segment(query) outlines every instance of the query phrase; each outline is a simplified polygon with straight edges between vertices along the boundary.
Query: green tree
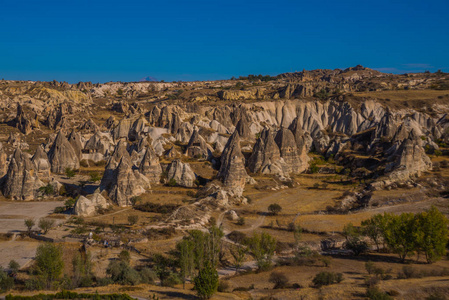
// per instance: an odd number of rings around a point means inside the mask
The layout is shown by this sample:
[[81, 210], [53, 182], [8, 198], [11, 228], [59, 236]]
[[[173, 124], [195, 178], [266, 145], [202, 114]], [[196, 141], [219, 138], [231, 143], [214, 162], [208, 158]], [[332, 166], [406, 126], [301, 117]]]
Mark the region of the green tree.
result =
[[134, 225], [137, 224], [139, 217], [138, 215], [132, 215], [128, 216], [128, 221], [130, 225]]
[[380, 214], [377, 214], [367, 220], [362, 221], [361, 226], [362, 224], [362, 229], [363, 233], [371, 239], [376, 246], [378, 252], [380, 249], [380, 244], [383, 243], [383, 247], [385, 247], [385, 242], [384, 233], [386, 232], [391, 216], [386, 213], [384, 215]]
[[346, 239], [345, 245], [344, 245], [346, 249], [350, 250], [357, 256], [364, 252], [368, 250], [368, 246], [366, 242], [361, 238], [361, 233], [359, 229], [355, 227], [352, 223], [348, 223], [348, 224], [344, 226], [343, 233], [343, 235]]
[[122, 250], [119, 254], [118, 259], [119, 257], [119, 260], [128, 264], [130, 263], [130, 253], [126, 250]]
[[183, 283], [183, 288], [185, 288], [185, 282], [186, 278], [192, 276], [195, 269], [194, 251], [195, 247], [194, 240], [186, 238], [181, 241], [177, 243], [176, 248], [179, 253], [178, 258], [178, 262], [181, 272], [182, 279]]
[[417, 250], [424, 252], [426, 259], [428, 263], [434, 262], [439, 259], [445, 254], [447, 242], [448, 242], [448, 219], [435, 207], [433, 206], [427, 211], [416, 215], [416, 221], [417, 228], [415, 232], [417, 238], [416, 243]]
[[0, 267], [0, 291], [5, 292], [6, 292], [14, 288], [14, 280], [11, 276], [10, 278], [7, 273]]
[[208, 261], [204, 267], [200, 270], [198, 274], [194, 279], [194, 288], [197, 292], [199, 298], [204, 299], [209, 299], [217, 290], [219, 282], [218, 274], [215, 268]]
[[58, 246], [51, 243], [46, 243], [39, 246], [36, 251], [35, 266], [35, 270], [39, 278], [45, 285], [49, 289], [53, 288], [55, 282], [61, 279], [63, 268], [64, 266], [62, 249]]
[[27, 227], [28, 235], [31, 236], [31, 232], [33, 227], [35, 226], [35, 221], [32, 219], [26, 219], [24, 222], [25, 226]]
[[17, 275], [20, 268], [20, 265], [14, 260], [12, 260], [10, 261], [8, 266], [11, 272], [14, 276]]
[[234, 245], [230, 247], [230, 252], [234, 260], [234, 265], [237, 273], [239, 270], [243, 265], [244, 259], [247, 253], [248, 253], [248, 249], [244, 246], [240, 245]]
[[282, 211], [282, 207], [278, 204], [274, 203], [268, 206], [268, 211], [274, 215], [276, 215]]
[[44, 219], [40, 219], [39, 224], [38, 223], [39, 228], [43, 230], [45, 235], [46, 234], [47, 234], [50, 229], [51, 229], [54, 224], [54, 220], [47, 219], [43, 218]]
[[72, 282], [72, 286], [75, 287], [84, 286], [82, 287], [92, 286], [92, 280], [93, 276], [92, 271], [92, 262], [91, 255], [89, 252], [85, 254], [78, 253], [73, 257], [72, 262], [73, 271]]
[[263, 233], [259, 234], [255, 232], [253, 236], [247, 240], [247, 244], [250, 252], [257, 261], [257, 265], [260, 270], [264, 270], [268, 269], [271, 265], [272, 261], [272, 257], [274, 254], [276, 247], [276, 240], [272, 236], [267, 233]]
[[404, 261], [407, 256], [413, 253], [416, 248], [416, 223], [414, 215], [411, 213], [403, 213], [400, 215], [391, 215], [388, 223], [385, 229], [384, 235], [386, 242], [388, 246], [394, 253], [398, 254], [401, 260]]

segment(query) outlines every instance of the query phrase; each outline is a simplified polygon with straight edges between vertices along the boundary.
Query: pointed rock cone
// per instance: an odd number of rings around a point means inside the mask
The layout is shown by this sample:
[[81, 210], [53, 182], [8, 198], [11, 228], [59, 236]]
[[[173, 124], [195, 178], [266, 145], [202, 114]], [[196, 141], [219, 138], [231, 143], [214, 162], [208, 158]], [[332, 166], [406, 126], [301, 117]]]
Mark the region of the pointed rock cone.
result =
[[5, 197], [14, 199], [15, 200], [34, 200], [37, 196], [38, 190], [43, 184], [37, 177], [34, 165], [28, 157], [17, 148], [11, 158], [2, 192]]
[[152, 146], [150, 145], [149, 145], [141, 162], [139, 166], [139, 171], [145, 176], [149, 179], [150, 183], [159, 183], [162, 172], [162, 169], [160, 164], [159, 159]]
[[48, 157], [51, 164], [51, 171], [54, 173], [64, 173], [67, 168], [74, 169], [80, 169], [79, 160], [75, 150], [69, 142], [64, 134], [60, 131], [57, 136], [49, 152], [48, 153]]
[[245, 185], [246, 179], [248, 176], [245, 169], [245, 159], [241, 151], [240, 144], [240, 137], [236, 129], [225, 146], [221, 158], [221, 166], [217, 176], [223, 183], [226, 188], [236, 196], [241, 196]]

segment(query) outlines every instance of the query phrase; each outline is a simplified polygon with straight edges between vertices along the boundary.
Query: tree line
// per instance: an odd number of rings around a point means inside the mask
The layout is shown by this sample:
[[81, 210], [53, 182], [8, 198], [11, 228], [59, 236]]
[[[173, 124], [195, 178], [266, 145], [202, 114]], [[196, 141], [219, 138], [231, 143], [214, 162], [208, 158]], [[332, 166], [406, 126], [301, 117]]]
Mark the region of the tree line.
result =
[[360, 228], [357, 228], [350, 223], [344, 227], [343, 234], [346, 238], [345, 246], [357, 255], [368, 250], [368, 245], [363, 237], [368, 237], [375, 246], [378, 252], [382, 248], [397, 254], [403, 263], [407, 257], [417, 254], [417, 260], [423, 253], [427, 262], [430, 263], [437, 261], [445, 254], [448, 241], [448, 220], [436, 207], [432, 206], [429, 210], [415, 214], [411, 213], [403, 213], [396, 215], [390, 213], [378, 214], [362, 222]]

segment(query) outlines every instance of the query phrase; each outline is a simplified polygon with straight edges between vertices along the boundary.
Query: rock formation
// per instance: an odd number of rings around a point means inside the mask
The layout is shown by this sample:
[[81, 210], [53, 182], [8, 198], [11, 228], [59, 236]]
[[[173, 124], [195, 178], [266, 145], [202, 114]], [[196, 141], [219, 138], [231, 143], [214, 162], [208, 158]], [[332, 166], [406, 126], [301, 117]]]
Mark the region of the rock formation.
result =
[[227, 190], [231, 194], [235, 196], [241, 196], [246, 182], [247, 174], [245, 168], [245, 159], [241, 151], [240, 144], [239, 132], [235, 131], [229, 139], [225, 147], [221, 156], [221, 165], [217, 177], [222, 181], [224, 186]]
[[167, 178], [168, 182], [173, 181], [177, 185], [187, 187], [193, 187], [196, 179], [196, 175], [195, 174], [190, 167], [189, 163], [184, 163], [177, 159], [171, 162], [167, 169]]
[[79, 160], [76, 152], [64, 134], [60, 131], [57, 136], [49, 152], [48, 153], [48, 157], [51, 164], [51, 171], [54, 173], [64, 173], [67, 168], [74, 169], [80, 169]]
[[149, 179], [150, 183], [159, 183], [162, 172], [162, 170], [161, 166], [159, 162], [159, 159], [151, 145], [149, 145], [146, 150], [145, 154], [139, 166], [139, 171]]
[[150, 188], [150, 184], [148, 179], [144, 176], [139, 173], [138, 170], [134, 170], [130, 164], [130, 160], [125, 158], [121, 158], [118, 166], [113, 172], [112, 178], [108, 185], [106, 189], [110, 198], [118, 205], [122, 207], [131, 205], [131, 198], [139, 195], [143, 193]]
[[276, 133], [275, 141], [279, 148], [280, 155], [283, 159], [285, 163], [283, 166], [285, 174], [293, 173], [297, 174], [302, 172], [308, 168], [308, 159], [306, 153], [302, 153], [297, 147], [297, 143], [293, 134], [289, 129], [283, 128]]
[[194, 131], [191, 137], [187, 146], [185, 154], [190, 157], [195, 158], [201, 158], [206, 159], [211, 155], [212, 151], [211, 147], [207, 144], [203, 137], [199, 134], [198, 130], [194, 130]]
[[51, 165], [48, 159], [47, 153], [45, 151], [42, 145], [39, 145], [37, 148], [35, 153], [31, 160], [35, 166], [35, 169], [38, 174], [44, 178], [49, 176], [50, 175]]
[[0, 143], [0, 179], [6, 174], [8, 167], [7, 160], [7, 156], [3, 148], [3, 146], [1, 142]]
[[79, 216], [86, 217], [91, 216], [96, 214], [98, 208], [105, 209], [109, 207], [109, 203], [107, 201], [99, 192], [100, 191], [96, 191], [95, 193], [86, 197], [82, 196], [79, 196], [74, 207], [74, 214]]
[[37, 176], [34, 164], [31, 161], [27, 155], [17, 148], [11, 158], [2, 191], [4, 196], [16, 200], [34, 200], [37, 196], [38, 190], [43, 184]]

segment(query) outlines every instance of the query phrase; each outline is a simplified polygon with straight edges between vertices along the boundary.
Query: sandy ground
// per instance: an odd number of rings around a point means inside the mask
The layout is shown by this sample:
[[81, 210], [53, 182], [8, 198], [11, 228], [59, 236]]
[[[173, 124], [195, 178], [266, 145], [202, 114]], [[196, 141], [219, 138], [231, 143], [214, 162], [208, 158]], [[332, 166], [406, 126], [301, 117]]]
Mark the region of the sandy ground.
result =
[[0, 267], [6, 268], [11, 260], [17, 261], [21, 267], [25, 266], [34, 258], [36, 250], [39, 244], [39, 241], [17, 241], [11, 240], [13, 241], [0, 242]]
[[24, 220], [30, 218], [34, 219], [37, 223], [38, 219], [42, 218], [48, 215], [53, 212], [56, 207], [65, 205], [64, 203], [59, 201], [43, 202], [20, 202], [17, 201], [13, 202], [0, 202], [0, 233], [14, 232], [27, 230], [24, 224]]

